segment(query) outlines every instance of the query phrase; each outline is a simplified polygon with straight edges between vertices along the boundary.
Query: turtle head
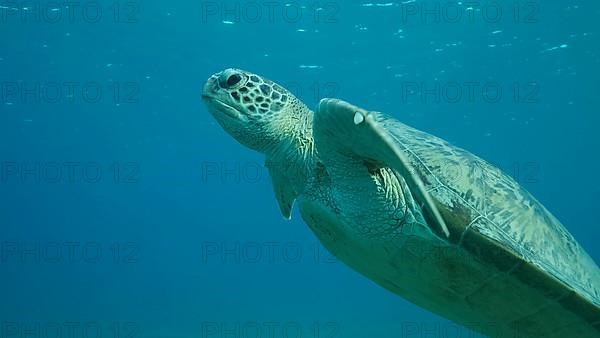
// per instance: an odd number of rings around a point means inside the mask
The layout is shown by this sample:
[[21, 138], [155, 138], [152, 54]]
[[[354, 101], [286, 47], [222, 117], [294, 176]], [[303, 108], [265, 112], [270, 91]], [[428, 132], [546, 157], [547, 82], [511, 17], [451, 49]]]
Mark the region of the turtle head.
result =
[[312, 129], [313, 112], [287, 90], [275, 83], [258, 75], [246, 71], [229, 68], [211, 76], [204, 85], [202, 96], [210, 112], [224, 129], [241, 144], [265, 154], [265, 164], [268, 168], [281, 211], [285, 218], [290, 218], [292, 205], [299, 192], [303, 191], [306, 183], [311, 174], [315, 157]]
[[274, 123], [280, 120], [292, 103], [297, 101], [294, 96], [282, 87], [269, 80], [255, 74], [242, 70], [230, 68], [222, 71], [211, 76], [204, 85], [202, 96], [210, 112], [222, 127], [239, 142], [255, 150], [262, 151], [270, 144], [276, 142], [277, 129]]

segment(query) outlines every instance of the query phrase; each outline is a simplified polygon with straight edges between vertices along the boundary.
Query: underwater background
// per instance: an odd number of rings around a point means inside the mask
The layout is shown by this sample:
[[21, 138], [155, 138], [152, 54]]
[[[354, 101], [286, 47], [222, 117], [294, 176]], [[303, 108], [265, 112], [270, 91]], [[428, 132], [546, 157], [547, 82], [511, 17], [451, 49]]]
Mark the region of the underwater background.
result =
[[280, 83], [313, 108], [321, 97], [338, 97], [367, 109], [385, 112], [405, 123], [445, 139], [498, 165], [538, 198], [568, 229], [596, 261], [600, 262], [598, 211], [600, 184], [598, 91], [600, 87], [600, 4], [596, 1], [402, 2], [332, 1], [263, 2], [205, 1], [144, 1], [58, 2], [0, 2], [0, 160], [2, 164], [0, 187], [0, 337], [473, 337], [473, 332], [413, 305], [387, 291], [338, 262], [318, 242], [295, 210], [290, 222], [280, 216], [262, 156], [239, 145], [215, 123], [200, 98], [203, 82], [212, 74], [228, 67], [244, 68]]

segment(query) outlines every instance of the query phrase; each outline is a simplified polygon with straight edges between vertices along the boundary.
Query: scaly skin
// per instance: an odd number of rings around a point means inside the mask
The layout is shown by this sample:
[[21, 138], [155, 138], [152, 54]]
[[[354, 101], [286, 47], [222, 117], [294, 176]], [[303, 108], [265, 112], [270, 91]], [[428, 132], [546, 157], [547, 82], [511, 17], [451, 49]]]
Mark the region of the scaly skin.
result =
[[[228, 69], [211, 77], [205, 85], [203, 95], [210, 111], [224, 129], [243, 145], [265, 154], [277, 199], [284, 216], [289, 218], [293, 201], [298, 199], [302, 217], [323, 244], [342, 261], [382, 286], [414, 303], [484, 334], [496, 337], [561, 336], [575, 333], [579, 338], [600, 336], [600, 270], [560, 223], [537, 201], [509, 177], [479, 158], [442, 140], [404, 125], [375, 112], [364, 112], [376, 118], [372, 125], [388, 135], [402, 151], [450, 229], [448, 238], [433, 231], [431, 218], [424, 216], [423, 203], [411, 188], [415, 178], [408, 180], [378, 152], [368, 150], [379, 145], [373, 138], [362, 139], [354, 124], [366, 123], [363, 118], [356, 119], [355, 112], [364, 110], [344, 103], [331, 105], [335, 112], [322, 108], [315, 114], [286, 90], [270, 81], [251, 73], [235, 69]], [[448, 178], [448, 165], [460, 169], [461, 176]]]
[[[540, 203], [508, 176], [478, 157], [429, 134], [416, 130], [376, 112], [371, 112], [339, 100], [323, 99], [315, 113], [313, 131], [317, 152], [331, 178], [310, 186], [301, 199], [300, 207], [303, 217], [315, 232], [344, 262], [384, 287], [416, 304], [489, 336], [512, 337], [596, 337], [600, 335], [600, 271], [594, 262], [561, 224]], [[396, 226], [397, 232], [389, 234], [390, 221], [395, 219], [395, 203], [401, 202], [402, 192], [407, 202], [413, 197], [422, 208], [410, 210], [415, 220], [401, 220]], [[424, 220], [425, 200], [416, 191], [420, 189], [415, 178], [419, 181], [447, 225], [448, 233], [440, 232], [431, 213]], [[384, 172], [391, 168], [400, 185], [372, 174], [374, 164]], [[404, 183], [411, 187], [407, 192]]]
[[[313, 112], [287, 90], [269, 80], [252, 73], [236, 69], [227, 69], [210, 77], [204, 86], [202, 96], [211, 113], [222, 127], [240, 143], [265, 155], [267, 168], [282, 175], [282, 179], [290, 185], [295, 199], [304, 189], [307, 181], [311, 175], [317, 162], [312, 134]], [[240, 80], [234, 84], [236, 77]]]

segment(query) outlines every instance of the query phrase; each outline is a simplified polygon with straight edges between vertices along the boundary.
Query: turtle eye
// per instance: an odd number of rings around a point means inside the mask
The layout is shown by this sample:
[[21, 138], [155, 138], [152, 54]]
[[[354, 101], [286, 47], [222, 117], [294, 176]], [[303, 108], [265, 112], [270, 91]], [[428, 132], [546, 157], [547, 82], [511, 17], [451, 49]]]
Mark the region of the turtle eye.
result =
[[243, 75], [238, 72], [231, 70], [227, 70], [223, 72], [222, 72], [218, 79], [219, 85], [221, 88], [225, 89], [229, 89], [234, 87], [239, 86], [243, 79]]
[[229, 76], [226, 82], [226, 83], [228, 87], [232, 87], [239, 83], [242, 79], [240, 75], [236, 74], [232, 74], [234, 75]]

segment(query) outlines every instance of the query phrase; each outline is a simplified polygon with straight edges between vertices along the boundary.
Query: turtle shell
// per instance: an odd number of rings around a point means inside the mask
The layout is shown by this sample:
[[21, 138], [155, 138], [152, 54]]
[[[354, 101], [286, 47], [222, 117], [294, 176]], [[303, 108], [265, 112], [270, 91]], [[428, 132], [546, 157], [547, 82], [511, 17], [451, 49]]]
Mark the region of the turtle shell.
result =
[[[342, 260], [378, 283], [412, 302], [467, 326], [487, 323], [489, 327], [474, 330], [496, 337], [600, 337], [600, 270], [591, 258], [557, 219], [538, 201], [515, 181], [496, 167], [463, 149], [454, 146], [441, 139], [403, 124], [378, 112], [372, 112], [337, 99], [322, 99], [315, 113], [313, 131], [318, 152], [325, 165], [333, 169], [340, 167], [345, 170], [332, 171], [332, 175], [345, 175], [335, 179], [346, 183], [329, 189], [339, 195], [342, 190], [348, 195], [361, 192], [358, 205], [350, 203], [350, 211], [362, 212], [369, 199], [364, 196], [364, 189], [355, 191], [351, 183], [358, 173], [368, 171], [360, 168], [362, 162], [375, 163], [394, 172], [404, 191], [418, 204], [422, 218], [411, 225], [398, 223], [398, 233], [373, 241], [361, 234], [354, 235], [352, 229], [359, 223], [376, 229], [381, 227], [381, 212], [387, 213], [391, 206], [378, 209], [378, 216], [358, 220], [347, 217], [319, 200], [305, 205], [303, 215], [319, 238], [324, 238], [322, 229], [339, 230], [335, 238], [340, 248], [336, 253]], [[403, 228], [417, 229], [411, 234]], [[328, 190], [319, 184], [316, 189]], [[348, 170], [354, 170], [353, 175], [348, 176]], [[501, 330], [494, 332], [492, 325]], [[412, 254], [407, 260], [405, 253]]]
[[376, 124], [390, 135], [392, 140], [404, 154], [412, 173], [420, 179], [445, 222], [449, 231], [448, 244], [465, 250], [472, 258], [492, 268], [490, 277], [482, 284], [479, 276], [452, 272], [459, 264], [447, 264], [447, 287], [454, 293], [464, 296], [467, 302], [479, 311], [489, 313], [485, 317], [494, 318], [515, 327], [528, 323], [536, 326], [534, 331], [536, 336], [566, 336], [591, 337], [600, 336], [600, 269], [564, 226], [536, 199], [507, 174], [484, 160], [443, 140], [376, 113]]

